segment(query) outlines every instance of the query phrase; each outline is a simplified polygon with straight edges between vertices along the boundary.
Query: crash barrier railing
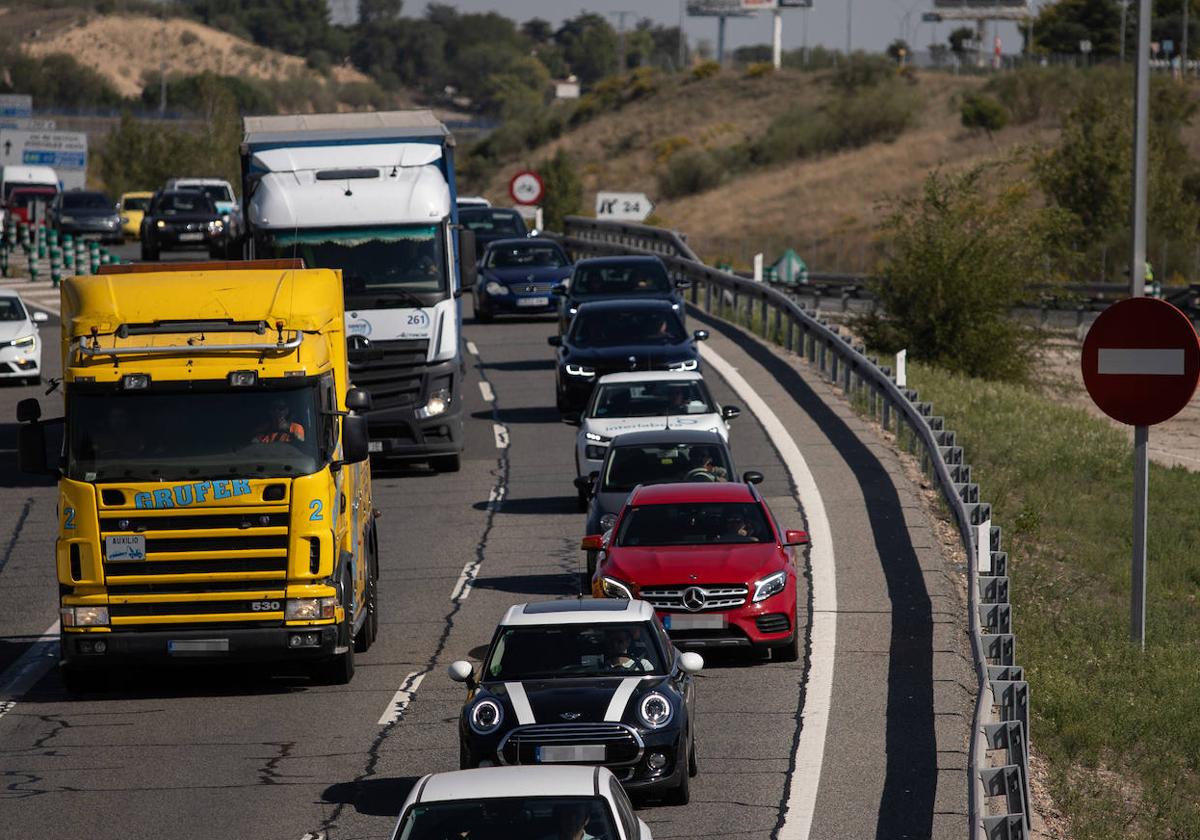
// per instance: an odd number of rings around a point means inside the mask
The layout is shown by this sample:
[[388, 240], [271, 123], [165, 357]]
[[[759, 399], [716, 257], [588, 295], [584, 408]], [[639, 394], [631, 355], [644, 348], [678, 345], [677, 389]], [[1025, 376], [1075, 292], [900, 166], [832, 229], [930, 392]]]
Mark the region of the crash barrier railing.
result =
[[0, 234], [0, 275], [6, 278], [14, 275], [22, 258], [30, 281], [35, 282], [47, 277], [55, 288], [59, 285], [64, 275], [95, 274], [102, 265], [121, 263], [120, 259], [97, 241], [61, 233], [52, 226], [22, 222], [13, 223], [10, 219]]
[[991, 505], [983, 501], [955, 434], [915, 390], [898, 386], [889, 367], [881, 365], [834, 326], [810, 313], [802, 304], [775, 288], [702, 264], [679, 232], [641, 225], [606, 222], [567, 216], [561, 242], [578, 255], [654, 254], [660, 256], [675, 279], [690, 281], [690, 303], [713, 316], [744, 325], [765, 339], [804, 356], [828, 381], [841, 387], [854, 405], [896, 436], [897, 441], [921, 458], [924, 469], [932, 475], [957, 524], [968, 565], [969, 632], [978, 687], [968, 751], [968, 814], [971, 840], [1014, 840], [1030, 836], [1031, 822], [1028, 752], [1029, 688], [1016, 658], [1006, 552], [1001, 550], [1001, 528], [991, 525]]

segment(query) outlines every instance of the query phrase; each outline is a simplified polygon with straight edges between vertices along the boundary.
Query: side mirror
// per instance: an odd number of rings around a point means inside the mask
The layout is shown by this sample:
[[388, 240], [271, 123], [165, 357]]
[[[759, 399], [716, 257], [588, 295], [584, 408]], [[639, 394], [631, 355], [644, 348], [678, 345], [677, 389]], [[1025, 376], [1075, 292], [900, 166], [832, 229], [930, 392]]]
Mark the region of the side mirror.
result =
[[580, 549], [586, 551], [599, 551], [603, 549], [603, 539], [602, 535], [589, 535], [582, 538], [580, 546]]
[[741, 413], [741, 407], [731, 405], [722, 407], [721, 415], [723, 419], [730, 420], [739, 417]]
[[708, 331], [704, 330], [696, 330], [693, 334], [695, 340], [700, 341], [704, 341], [708, 339], [709, 335]]
[[679, 663], [680, 667], [685, 673], [692, 674], [698, 673], [703, 669], [704, 663], [703, 657], [699, 654], [694, 652], [688, 651], [680, 654]]
[[369, 441], [367, 421], [366, 416], [353, 414], [342, 417], [342, 463], [350, 464], [364, 462], [369, 456]]
[[568, 290], [566, 284], [557, 284], [551, 288], [551, 294], [558, 296], [563, 296], [567, 294]]
[[758, 471], [746, 471], [742, 477], [743, 482], [747, 484], [760, 484], [765, 479], [762, 473]]
[[22, 425], [18, 429], [18, 467], [21, 472], [33, 474], [44, 474], [49, 472], [46, 455], [46, 438], [43, 424], [34, 422]]
[[679, 279], [675, 281], [675, 288], [681, 290], [687, 289], [691, 287], [691, 282], [687, 279]]
[[38, 399], [34, 398], [27, 398], [19, 401], [17, 407], [17, 420], [21, 423], [33, 423], [37, 421], [41, 418], [42, 414], [40, 403]]
[[451, 679], [456, 682], [464, 683], [470, 686], [474, 684], [474, 669], [470, 662], [463, 660], [459, 660], [452, 663], [448, 666], [448, 672]]
[[785, 533], [784, 545], [790, 546], [801, 545], [807, 545], [811, 543], [807, 532], [802, 530], [786, 530]]
[[477, 279], [476, 274], [476, 267], [477, 261], [475, 232], [466, 228], [461, 228], [458, 232], [458, 263], [460, 275], [459, 286], [463, 288], [475, 285]]
[[372, 405], [372, 400], [369, 392], [352, 386], [347, 392], [345, 402], [347, 409], [358, 412], [371, 410]]
[[562, 336], [549, 336], [547, 340], [548, 345], [555, 347], [560, 347], [562, 344]]
[[578, 476], [572, 481], [577, 490], [586, 492], [590, 490], [592, 482], [588, 476]]

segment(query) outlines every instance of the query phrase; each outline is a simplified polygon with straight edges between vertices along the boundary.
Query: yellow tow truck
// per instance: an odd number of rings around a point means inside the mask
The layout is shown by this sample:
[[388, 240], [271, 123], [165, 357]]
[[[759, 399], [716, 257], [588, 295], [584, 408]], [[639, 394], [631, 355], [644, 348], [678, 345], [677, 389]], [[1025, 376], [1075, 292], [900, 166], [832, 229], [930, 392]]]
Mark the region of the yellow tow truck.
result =
[[[365, 416], [371, 398], [349, 384], [340, 271], [304, 268], [298, 260], [105, 267], [99, 275], [67, 278], [61, 291], [64, 418], [43, 420], [36, 398], [18, 403], [19, 455], [23, 471], [56, 474], [59, 482], [57, 560], [63, 678], [70, 691], [86, 691], [121, 663], [205, 660], [295, 664], [322, 682], [347, 683], [353, 676], [355, 651], [366, 651], [378, 629], [378, 557]], [[49, 456], [47, 428], [62, 424], [62, 449]]]

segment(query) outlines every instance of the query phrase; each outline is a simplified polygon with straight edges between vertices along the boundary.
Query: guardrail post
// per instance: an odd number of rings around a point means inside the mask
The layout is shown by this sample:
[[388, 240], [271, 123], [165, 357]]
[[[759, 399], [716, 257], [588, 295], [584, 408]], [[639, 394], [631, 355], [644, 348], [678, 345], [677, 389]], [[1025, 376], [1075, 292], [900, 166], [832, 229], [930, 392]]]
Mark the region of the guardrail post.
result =
[[[795, 324], [794, 320], [790, 317], [787, 319], [786, 338], [786, 347], [789, 352], [794, 352]], [[777, 309], [777, 316], [781, 317], [781, 310]]]
[[713, 288], [714, 284], [710, 281], [705, 281], [705, 298], [704, 311], [707, 313], [712, 314], [712, 308]]
[[767, 295], [764, 294], [761, 300], [760, 307], [760, 317], [762, 324], [762, 335], [764, 339], [770, 340], [770, 330], [768, 324], [768, 302]]
[[[838, 369], [839, 360], [837, 354], [832, 352], [828, 353], [829, 365], [829, 377], [831, 384], [837, 385], [839, 379], [839, 367]], [[825, 349], [823, 345], [823, 350]]]

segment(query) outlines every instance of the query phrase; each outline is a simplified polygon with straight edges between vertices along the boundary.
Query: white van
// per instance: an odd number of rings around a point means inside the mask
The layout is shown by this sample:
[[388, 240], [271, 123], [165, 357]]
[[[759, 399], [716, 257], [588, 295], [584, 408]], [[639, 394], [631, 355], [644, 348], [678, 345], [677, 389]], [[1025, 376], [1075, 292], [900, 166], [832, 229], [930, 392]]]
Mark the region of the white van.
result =
[[[45, 186], [59, 189], [59, 179], [54, 169], [47, 166], [7, 165], [0, 168], [0, 213], [5, 213], [10, 193], [18, 187], [39, 186]], [[0, 222], [4, 221], [7, 215], [0, 215]]]

